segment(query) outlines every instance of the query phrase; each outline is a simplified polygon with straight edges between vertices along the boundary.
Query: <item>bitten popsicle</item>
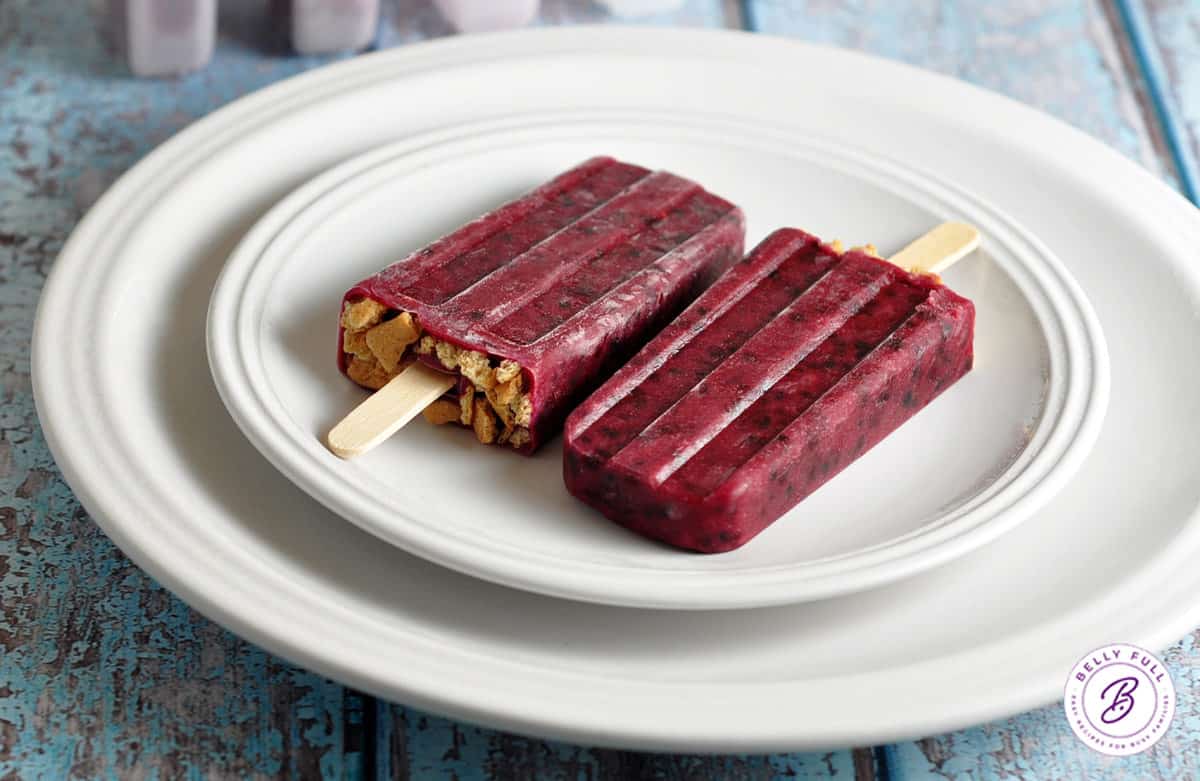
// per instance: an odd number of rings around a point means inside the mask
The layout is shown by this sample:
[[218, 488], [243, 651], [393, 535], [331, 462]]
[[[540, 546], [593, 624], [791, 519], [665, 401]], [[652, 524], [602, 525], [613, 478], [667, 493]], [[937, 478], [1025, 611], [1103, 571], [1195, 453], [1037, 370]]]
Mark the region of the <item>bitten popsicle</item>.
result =
[[741, 256], [745, 223], [741, 210], [687, 179], [598, 156], [564, 173], [526, 195], [491, 212], [351, 288], [344, 298], [339, 337], [338, 366], [356, 383], [379, 391], [330, 433], [329, 445], [336, 454], [350, 458], [390, 434], [377, 421], [403, 420], [422, 408], [429, 421], [470, 426], [480, 442], [504, 445], [527, 455], [560, 429], [567, 412]]
[[936, 271], [978, 244], [978, 234], [969, 226], [948, 222], [912, 245], [890, 263], [860, 249], [843, 252], [798, 229], [781, 229], [767, 237], [570, 415], [565, 428], [564, 475], [569, 492], [618, 523], [644, 535], [683, 548], [712, 554], [739, 548], [915, 414], [969, 370], [973, 360], [974, 305], [928, 273], [909, 273], [907, 261], [920, 254], [943, 262], [926, 271]]

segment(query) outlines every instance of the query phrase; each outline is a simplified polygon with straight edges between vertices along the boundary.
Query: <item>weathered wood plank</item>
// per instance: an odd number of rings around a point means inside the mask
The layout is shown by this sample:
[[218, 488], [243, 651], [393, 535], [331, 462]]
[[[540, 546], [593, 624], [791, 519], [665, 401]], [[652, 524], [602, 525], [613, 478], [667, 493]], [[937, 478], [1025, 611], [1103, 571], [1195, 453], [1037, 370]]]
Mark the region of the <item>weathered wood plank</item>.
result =
[[556, 742], [546, 742], [465, 725], [416, 711], [380, 703], [379, 726], [380, 741], [378, 779], [409, 778], [458, 780], [547, 778], [558, 779], [731, 779], [805, 778], [873, 779], [874, 775], [872, 750], [793, 754], [738, 756], [669, 755], [603, 750]]
[[0, 778], [46, 779], [140, 777], [359, 777], [366, 761], [362, 696], [271, 656], [199, 616], [130, 563], [86, 516], [57, 472], [36, 422], [29, 375], [29, 339], [36, 300], [49, 266], [82, 211], [117, 174], [184, 124], [233, 97], [307, 66], [309, 62], [264, 58], [239, 42], [250, 19], [227, 18], [228, 36], [213, 70], [179, 80], [139, 82], [123, 79], [124, 67], [98, 39], [96, 11], [73, 0], [8, 0], [0, 5]]
[[56, 237], [13, 230], [8, 221], [0, 222], [0, 260], [5, 316], [0, 326], [0, 421], [0, 694], [0, 777], [53, 779], [138, 776], [158, 773], [164, 778], [213, 776], [311, 778], [319, 774], [341, 777], [359, 775], [364, 758], [363, 698], [339, 685], [278, 660], [202, 618], [131, 564], [88, 519], [56, 472], [35, 421], [22, 342], [27, 343], [28, 319], [10, 296], [16, 290], [36, 287], [60, 240]]
[[1173, 165], [1158, 128], [1147, 114], [1134, 73], [1131, 77], [1120, 39], [1111, 19], [1111, 12], [1098, 0], [969, 0], [952, 4], [929, 0], [907, 3], [870, 0], [855, 3], [838, 0], [747, 0], [747, 23], [755, 30], [854, 48], [928, 68], [984, 86], [1045, 110], [1102, 139], [1161, 176], [1173, 179]]
[[1200, 6], [1190, 0], [1125, 0], [1121, 3], [1127, 25], [1145, 49], [1139, 50], [1140, 64], [1150, 84], [1156, 106], [1166, 129], [1172, 152], [1189, 196], [1200, 203]]

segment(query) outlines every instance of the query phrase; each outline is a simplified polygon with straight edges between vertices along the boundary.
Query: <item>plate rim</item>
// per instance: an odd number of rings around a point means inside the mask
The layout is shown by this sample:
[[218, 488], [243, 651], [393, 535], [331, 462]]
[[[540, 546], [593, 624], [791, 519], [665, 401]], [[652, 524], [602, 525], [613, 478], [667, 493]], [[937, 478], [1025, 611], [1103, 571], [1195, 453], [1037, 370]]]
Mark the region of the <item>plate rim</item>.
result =
[[[223, 584], [197, 577], [190, 558], [163, 548], [146, 529], [131, 522], [139, 507], [95, 474], [105, 465], [85, 448], [79, 449], [80, 433], [72, 424], [70, 400], [51, 388], [59, 370], [39, 345], [53, 343], [54, 314], [70, 301], [70, 281], [86, 261], [86, 242], [104, 232], [105, 219], [159, 169], [167, 167], [192, 144], [269, 106], [272, 101], [377, 66], [391, 68], [393, 76], [430, 66], [439, 56], [506, 45], [524, 51], [539, 47], [589, 47], [594, 51], [628, 51], [631, 45], [670, 40], [679, 45], [729, 49], [746, 48], [749, 35], [735, 32], [691, 31], [605, 31], [601, 28], [572, 28], [565, 31], [524, 31], [432, 42], [363, 57], [287, 80], [240, 100], [189, 127], [120, 178], [76, 228], [47, 279], [35, 319], [32, 376], [36, 403], [48, 446], [83, 506], [135, 562], [210, 618], [257, 643], [317, 671], [371, 692], [476, 723], [580, 742], [656, 750], [735, 751], [797, 750], [893, 741], [956, 728], [1043, 704], [1060, 696], [1061, 678], [1043, 666], [1012, 686], [976, 679], [992, 696], [967, 703], [952, 699], [936, 715], [888, 712], [885, 706], [864, 711], [853, 724], [793, 719], [788, 729], [747, 719], [738, 732], [705, 728], [703, 721], [677, 721], [674, 729], [646, 721], [644, 712], [626, 712], [617, 724], [571, 706], [561, 687], [550, 692], [535, 684], [511, 697], [490, 696], [454, 677], [435, 685], [413, 668], [384, 673], [368, 664], [373, 657], [341, 636], [316, 649], [291, 627], [245, 605]], [[1050, 640], [1104, 616], [1125, 639], [1158, 650], [1200, 622], [1200, 607], [1192, 598], [1200, 577], [1191, 567], [1176, 566], [1200, 543], [1196, 509], [1187, 518], [1184, 530], [1125, 583], [1126, 600], [1110, 593], [1055, 620], [1054, 627], [1038, 626], [1008, 639], [1008, 645]], [[1146, 226], [1169, 221], [1194, 238], [1200, 234], [1200, 220], [1192, 206], [1148, 173], [1079, 130], [1015, 101], [945, 77], [859, 53], [838, 51], [841, 62], [886, 67], [969, 102], [999, 107], [1023, 120], [1026, 127], [1070, 144], [1074, 160], [1120, 176], [1131, 191], [1161, 211], [1153, 220], [1142, 214], [1137, 221]], [[748, 51], [775, 49], [777, 54], [832, 52], [829, 48], [762, 36]], [[1171, 584], [1151, 617], [1144, 601], [1140, 612], [1120, 612], [1119, 606], [1140, 600], [1153, 582]], [[554, 671], [538, 670], [561, 686], [572, 685]], [[1197, 272], [1172, 260], [1172, 268], [1195, 279]], [[611, 682], [596, 698], [607, 703], [617, 682]], [[974, 647], [960, 655], [978, 659], [982, 652]], [[506, 681], [489, 679], [482, 686], [502, 686]], [[468, 669], [471, 681], [481, 683], [476, 670]], [[993, 643], [991, 654], [1007, 646]], [[410, 661], [431, 661], [415, 655]]]

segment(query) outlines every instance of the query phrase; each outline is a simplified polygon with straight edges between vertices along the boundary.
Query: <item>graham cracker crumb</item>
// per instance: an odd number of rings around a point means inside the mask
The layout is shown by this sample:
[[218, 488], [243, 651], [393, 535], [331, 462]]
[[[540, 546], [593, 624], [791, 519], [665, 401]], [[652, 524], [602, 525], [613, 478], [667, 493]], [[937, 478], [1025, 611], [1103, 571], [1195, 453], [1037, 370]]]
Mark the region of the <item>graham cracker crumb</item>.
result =
[[364, 332], [345, 330], [343, 333], [343, 351], [364, 359], [371, 358], [372, 355], [366, 341]]
[[495, 398], [498, 403], [507, 407], [514, 400], [521, 391], [522, 381], [522, 377], [518, 374], [507, 381], [497, 385], [495, 389]]
[[459, 405], [452, 401], [443, 399], [439, 399], [426, 407], [422, 412], [423, 416], [430, 422], [436, 425], [440, 425], [459, 421], [460, 413]]
[[458, 349], [454, 345], [447, 342], [437, 341], [435, 348], [438, 359], [447, 369], [456, 369], [458, 366]]
[[[405, 366], [408, 353], [436, 355], [440, 364], [468, 379], [458, 400], [438, 399], [423, 411], [424, 417], [436, 424], [456, 422], [472, 428], [478, 440], [485, 444], [509, 444], [518, 449], [532, 440], [528, 429], [532, 416], [532, 400], [524, 390], [525, 381], [520, 364], [510, 359], [501, 360], [498, 366], [492, 366], [493, 358], [483, 351], [467, 349], [423, 333], [415, 316], [408, 312], [395, 312], [370, 299], [345, 303], [342, 314], [343, 348], [348, 360], [347, 373], [356, 383], [372, 389], [380, 389]], [[387, 320], [382, 319], [390, 313], [395, 316]]]
[[514, 421], [520, 426], [527, 428], [530, 426], [532, 414], [532, 402], [530, 396], [524, 395], [517, 401], [514, 417]]
[[514, 361], [507, 359], [501, 361], [499, 366], [494, 370], [495, 383], [500, 384], [506, 383], [521, 374], [521, 366]]
[[429, 354], [434, 352], [436, 346], [437, 340], [430, 336], [422, 336], [414, 349], [414, 351], [419, 354]]
[[512, 421], [512, 416], [510, 411], [506, 405], [501, 403], [496, 399], [494, 391], [487, 391], [486, 396], [491, 405], [494, 412], [505, 426], [511, 425]]
[[486, 389], [492, 386], [492, 372], [487, 355], [481, 352], [470, 350], [459, 350], [457, 356], [459, 369], [462, 374], [475, 385]]
[[495, 441], [497, 434], [496, 422], [491, 413], [490, 406], [485, 399], [475, 398], [474, 405], [472, 426], [479, 443], [490, 444]]
[[345, 303], [340, 321], [345, 329], [357, 331], [364, 330], [378, 324], [387, 311], [387, 307], [369, 298], [364, 298], [357, 301]]
[[347, 375], [358, 384], [371, 389], [377, 390], [387, 384], [391, 377], [375, 360], [367, 360], [354, 355], [347, 366]]
[[395, 372], [406, 349], [420, 337], [420, 331], [411, 314], [405, 312], [394, 318], [376, 325], [366, 332], [365, 340], [371, 351], [384, 369], [389, 372]]
[[473, 416], [473, 404], [475, 396], [475, 390], [473, 386], [468, 386], [460, 397], [460, 422], [464, 425], [468, 426], [472, 424]]

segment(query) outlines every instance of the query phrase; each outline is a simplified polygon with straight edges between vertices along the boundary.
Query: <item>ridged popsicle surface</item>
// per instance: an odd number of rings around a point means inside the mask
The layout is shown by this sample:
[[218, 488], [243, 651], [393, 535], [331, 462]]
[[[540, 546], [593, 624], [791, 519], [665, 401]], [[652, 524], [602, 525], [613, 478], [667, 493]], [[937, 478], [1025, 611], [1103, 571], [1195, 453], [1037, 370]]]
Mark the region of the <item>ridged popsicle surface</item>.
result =
[[743, 262], [734, 267], [570, 416], [567, 423], [564, 474], [570, 492], [624, 526], [673, 545], [707, 553], [739, 548], [923, 407], [971, 368], [974, 306], [930, 276], [914, 275], [862, 252], [839, 253], [805, 232], [785, 228], [769, 236]]

